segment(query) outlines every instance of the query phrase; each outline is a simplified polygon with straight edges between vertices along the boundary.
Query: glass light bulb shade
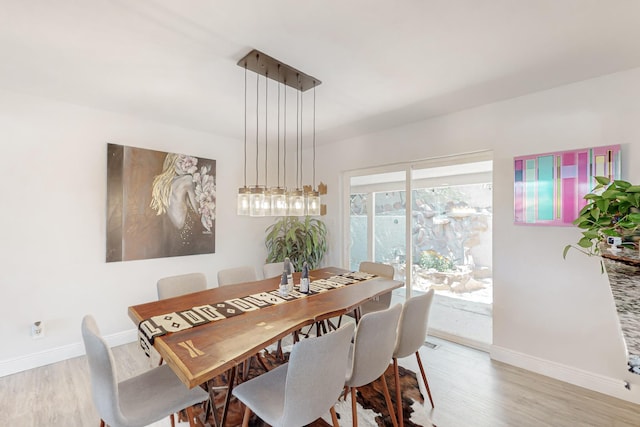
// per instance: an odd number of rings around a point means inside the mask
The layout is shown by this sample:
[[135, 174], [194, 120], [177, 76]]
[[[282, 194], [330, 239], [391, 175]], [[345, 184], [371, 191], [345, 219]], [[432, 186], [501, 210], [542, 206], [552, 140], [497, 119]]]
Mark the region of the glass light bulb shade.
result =
[[286, 192], [284, 188], [276, 187], [278, 188], [272, 188], [270, 192], [271, 204], [271, 214], [274, 216], [287, 216], [287, 201]]
[[304, 196], [302, 190], [296, 189], [289, 192], [288, 197], [288, 216], [303, 216], [305, 213], [305, 207]]
[[270, 216], [272, 215], [271, 202], [271, 195], [270, 190], [265, 190], [265, 192], [262, 203], [262, 207], [265, 216]]
[[237, 215], [245, 216], [250, 214], [250, 191], [248, 187], [239, 188], [237, 196]]
[[260, 217], [265, 216], [264, 206], [265, 190], [263, 186], [251, 186], [250, 189], [250, 216], [255, 217]]
[[318, 191], [311, 191], [306, 194], [306, 205], [307, 215], [316, 216], [320, 215], [320, 197]]

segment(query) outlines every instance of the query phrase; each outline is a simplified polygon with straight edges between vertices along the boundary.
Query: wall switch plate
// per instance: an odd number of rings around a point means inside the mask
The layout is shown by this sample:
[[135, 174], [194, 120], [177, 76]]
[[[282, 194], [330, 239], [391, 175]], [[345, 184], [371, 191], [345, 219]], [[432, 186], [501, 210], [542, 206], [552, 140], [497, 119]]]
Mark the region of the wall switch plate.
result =
[[44, 326], [42, 322], [42, 321], [35, 321], [31, 326], [31, 335], [33, 339], [37, 339], [45, 337]]

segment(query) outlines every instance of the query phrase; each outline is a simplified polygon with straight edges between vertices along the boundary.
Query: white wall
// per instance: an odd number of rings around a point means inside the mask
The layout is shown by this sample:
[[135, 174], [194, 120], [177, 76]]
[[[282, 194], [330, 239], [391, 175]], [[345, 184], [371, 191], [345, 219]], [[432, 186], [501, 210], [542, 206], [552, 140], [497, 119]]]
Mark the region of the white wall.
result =
[[[0, 183], [2, 236], [0, 240], [0, 310], [4, 319], [0, 324], [0, 376], [83, 353], [80, 337], [80, 320], [86, 312], [95, 315], [103, 333], [115, 343], [134, 340], [134, 326], [127, 314], [127, 306], [156, 299], [155, 283], [159, 277], [196, 271], [206, 273], [210, 286], [215, 284], [218, 269], [243, 264], [261, 266], [266, 255], [263, 242], [264, 230], [271, 220], [241, 217], [235, 215], [235, 193], [242, 182], [242, 142], [63, 103], [4, 91], [0, 93], [0, 169], [2, 176]], [[216, 254], [113, 263], [105, 263], [106, 229], [106, 166], [107, 142], [165, 151], [180, 152], [217, 160], [217, 189]], [[46, 336], [38, 341], [30, 338], [30, 324], [37, 320], [44, 322]]]
[[[337, 208], [340, 200], [340, 175], [346, 170], [482, 150], [492, 150], [494, 162], [494, 327], [491, 357], [586, 387], [640, 403], [640, 377], [626, 372], [626, 359], [612, 297], [605, 274], [601, 275], [598, 261], [573, 252], [563, 261], [562, 247], [577, 240], [579, 230], [569, 227], [530, 227], [513, 225], [513, 156], [610, 144], [622, 144], [623, 178], [640, 183], [640, 170], [636, 166], [640, 161], [640, 69], [627, 71], [489, 105], [382, 132], [322, 146], [317, 155], [322, 168], [321, 178], [328, 183], [329, 193], [325, 198], [330, 207], [327, 222], [334, 233], [340, 230], [340, 213]], [[333, 239], [329, 264], [341, 264], [339, 239]], [[623, 380], [632, 381], [632, 391], [624, 389]]]

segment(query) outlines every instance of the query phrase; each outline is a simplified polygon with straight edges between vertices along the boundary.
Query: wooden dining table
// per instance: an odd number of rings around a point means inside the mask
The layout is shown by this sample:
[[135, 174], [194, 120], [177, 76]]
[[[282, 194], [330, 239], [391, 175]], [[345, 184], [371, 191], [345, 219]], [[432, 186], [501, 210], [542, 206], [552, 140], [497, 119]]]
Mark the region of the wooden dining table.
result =
[[[156, 337], [152, 345], [187, 387], [191, 388], [201, 385], [226, 372], [233, 372], [238, 365], [271, 344], [304, 327], [334, 316], [339, 316], [354, 310], [363, 302], [403, 286], [403, 282], [381, 277], [375, 277], [354, 284], [244, 313], [236, 316]], [[161, 300], [130, 306], [127, 313], [136, 325], [148, 318], [207, 304], [212, 304], [263, 292], [273, 291], [279, 287], [279, 277], [221, 287]], [[333, 266], [310, 271], [310, 280], [325, 279], [350, 271]], [[295, 283], [299, 283], [299, 272], [294, 277]]]

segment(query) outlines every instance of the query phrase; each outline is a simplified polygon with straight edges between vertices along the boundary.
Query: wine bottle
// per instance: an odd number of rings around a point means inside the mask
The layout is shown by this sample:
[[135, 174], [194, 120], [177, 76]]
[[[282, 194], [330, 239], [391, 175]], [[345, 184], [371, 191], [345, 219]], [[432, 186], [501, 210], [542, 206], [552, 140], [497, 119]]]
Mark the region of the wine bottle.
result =
[[309, 276], [309, 269], [306, 260], [303, 264], [301, 275], [300, 290], [301, 293], [309, 294], [309, 283], [310, 285]]
[[284, 260], [284, 271], [286, 274], [287, 279], [288, 291], [292, 291], [294, 287], [294, 283], [292, 271], [293, 271], [293, 266], [289, 258], [287, 256]]
[[279, 294], [284, 297], [288, 296], [289, 292], [287, 280], [287, 276], [286, 271], [283, 271], [279, 287]]

